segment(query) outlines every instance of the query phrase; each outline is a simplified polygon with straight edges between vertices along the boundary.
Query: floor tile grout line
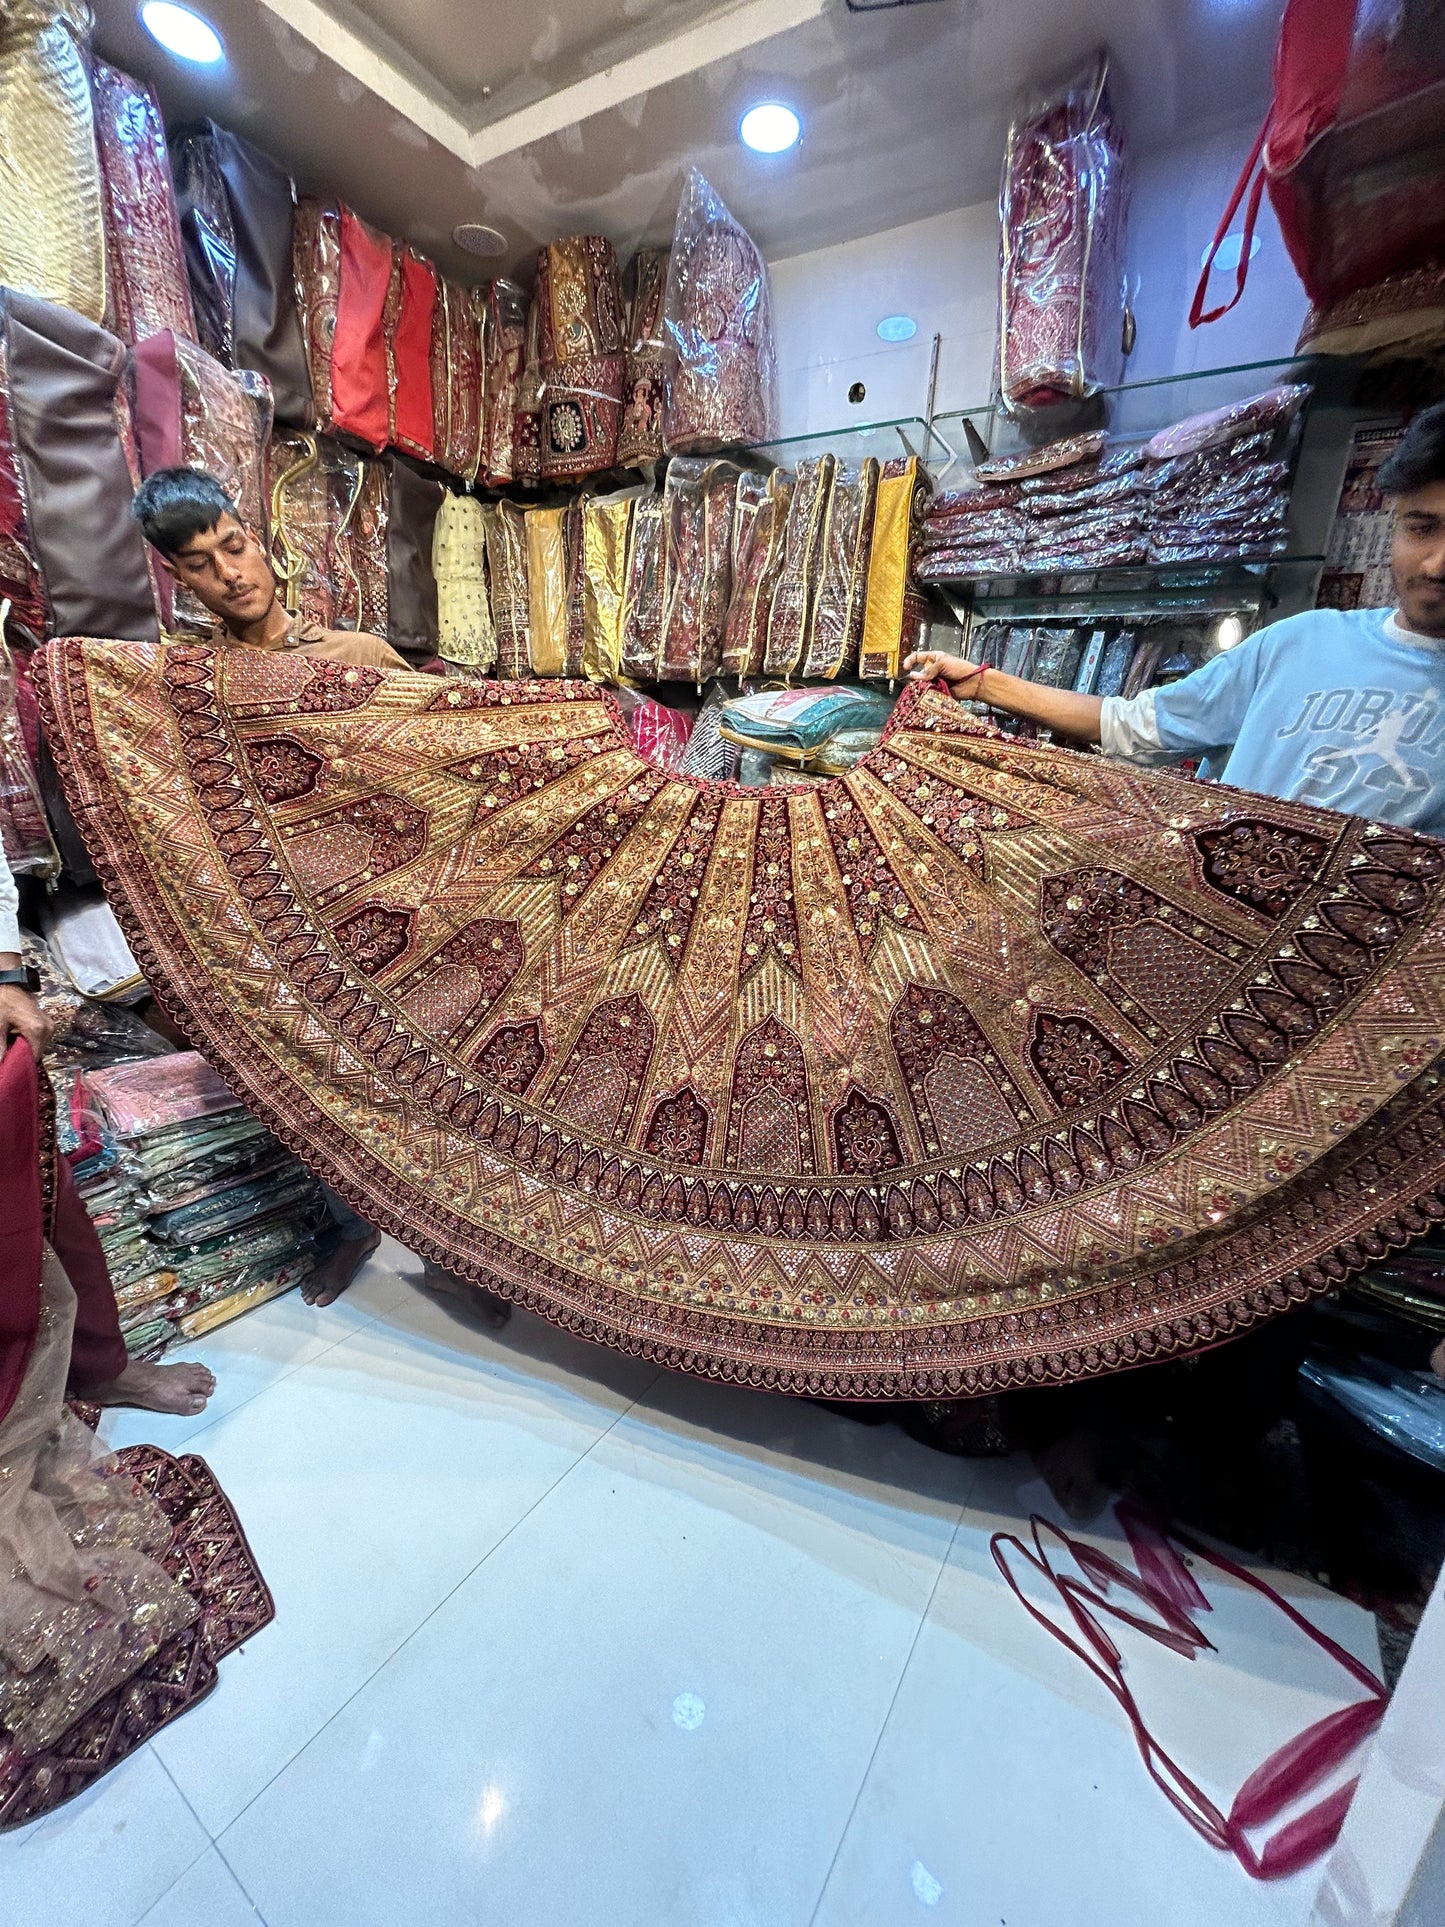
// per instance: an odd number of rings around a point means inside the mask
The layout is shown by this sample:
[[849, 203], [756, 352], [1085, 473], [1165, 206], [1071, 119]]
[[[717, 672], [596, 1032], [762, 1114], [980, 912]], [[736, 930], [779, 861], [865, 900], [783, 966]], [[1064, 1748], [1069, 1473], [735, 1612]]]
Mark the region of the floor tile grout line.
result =
[[223, 1838], [238, 1824], [248, 1810], [345, 1710], [402, 1651], [462, 1587], [466, 1585], [542, 1504], [586, 1461], [616, 1426], [632, 1413], [663, 1376], [660, 1368], [642, 1391], [616, 1414], [610, 1424], [597, 1434], [585, 1451], [581, 1452], [484, 1553], [377, 1664], [343, 1701], [266, 1780], [213, 1840], [219, 1849]]
[[[809, 1927], [815, 1927], [850, 1829], [855, 1818], [897, 1704], [904, 1680], [910, 1667], [962, 1526], [968, 1500], [967, 1496], [960, 1499], [953, 1529], [900, 1669], [873, 1746], [863, 1768], [849, 1812], [839, 1833], [837, 1844], [819, 1889], [817, 1901], [809, 1917]], [[968, 1489], [971, 1494], [978, 1480], [976, 1475]]]
[[172, 1772], [156, 1750], [153, 1742], [148, 1742], [146, 1748], [195, 1820], [205, 1836], [206, 1844], [196, 1858], [187, 1864], [165, 1890], [138, 1918], [135, 1927], [144, 1927], [144, 1920], [181, 1882], [199, 1866], [209, 1852], [215, 1851], [256, 1915], [261, 1927], [268, 1927], [251, 1895], [221, 1851], [216, 1839], [202, 1820]]
[[255, 1913], [261, 1927], [268, 1927], [266, 1920], [253, 1896], [240, 1875], [225, 1854], [218, 1839], [214, 1844], [218, 1856], [244, 1897]]

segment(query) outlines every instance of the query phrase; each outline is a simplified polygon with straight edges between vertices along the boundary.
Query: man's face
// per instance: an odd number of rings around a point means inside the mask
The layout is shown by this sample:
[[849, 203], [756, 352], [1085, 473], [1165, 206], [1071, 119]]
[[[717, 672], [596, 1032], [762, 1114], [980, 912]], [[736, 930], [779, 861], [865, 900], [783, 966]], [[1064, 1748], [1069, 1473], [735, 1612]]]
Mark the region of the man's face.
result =
[[1445, 639], [1445, 480], [1402, 495], [1396, 499], [1392, 551], [1393, 578], [1405, 626], [1420, 634]]
[[276, 589], [269, 562], [257, 538], [232, 514], [223, 514], [214, 527], [191, 538], [168, 562], [177, 582], [192, 591], [210, 613], [230, 625], [245, 626], [265, 619], [276, 599]]

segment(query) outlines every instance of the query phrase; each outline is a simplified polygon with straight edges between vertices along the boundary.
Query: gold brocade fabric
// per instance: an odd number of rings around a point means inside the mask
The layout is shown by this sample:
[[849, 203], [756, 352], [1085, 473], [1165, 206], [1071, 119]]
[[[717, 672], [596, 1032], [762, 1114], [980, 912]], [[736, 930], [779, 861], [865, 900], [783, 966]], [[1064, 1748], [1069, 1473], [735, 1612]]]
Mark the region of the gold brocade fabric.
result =
[[87, 65], [92, 14], [82, 0], [0, 0], [0, 284], [24, 289], [103, 324], [107, 301], [102, 183]]
[[628, 543], [635, 493], [629, 492], [605, 497], [584, 498], [581, 505], [583, 536], [583, 675], [595, 682], [615, 683], [621, 675], [621, 622]]
[[865, 679], [892, 680], [898, 676], [903, 662], [912, 647], [909, 604], [914, 598], [909, 579], [909, 555], [918, 531], [920, 478], [917, 460], [885, 464], [877, 486], [861, 648], [860, 672]]
[[529, 509], [525, 514], [531, 670], [538, 677], [558, 677], [566, 674], [568, 581], [566, 531], [567, 507]]
[[163, 1643], [198, 1617], [198, 1604], [158, 1563], [171, 1547], [171, 1528], [155, 1503], [127, 1478], [64, 1404], [75, 1308], [75, 1291], [47, 1245], [42, 1274], [40, 1327], [22, 1386], [0, 1429], [0, 1724], [23, 1755], [51, 1747], [95, 1703], [138, 1671]]
[[432, 562], [438, 593], [438, 653], [444, 660], [485, 671], [492, 669], [496, 664], [497, 646], [485, 584], [485, 524], [483, 506], [475, 497], [449, 493], [439, 509], [434, 527]]
[[803, 789], [751, 790], [663, 772], [632, 748], [614, 702], [585, 683], [459, 683], [243, 651], [66, 641], [40, 657], [41, 695], [73, 811], [148, 980], [264, 1121], [361, 1212], [415, 1249], [586, 1336], [676, 1367], [774, 1389], [849, 1397], [947, 1397], [1102, 1373], [1214, 1343], [1333, 1285], [1445, 1214], [1445, 843], [1407, 831], [1001, 736], [931, 689], [907, 691], [882, 742], [847, 774]]

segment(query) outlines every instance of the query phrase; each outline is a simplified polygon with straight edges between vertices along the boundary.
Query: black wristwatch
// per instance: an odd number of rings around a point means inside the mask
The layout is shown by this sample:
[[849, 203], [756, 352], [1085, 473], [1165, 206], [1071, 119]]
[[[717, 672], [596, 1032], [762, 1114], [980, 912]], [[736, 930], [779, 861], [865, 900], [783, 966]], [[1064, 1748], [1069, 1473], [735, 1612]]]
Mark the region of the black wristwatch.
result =
[[40, 971], [32, 964], [17, 968], [0, 970], [0, 986], [22, 988], [33, 994], [39, 993], [41, 986]]

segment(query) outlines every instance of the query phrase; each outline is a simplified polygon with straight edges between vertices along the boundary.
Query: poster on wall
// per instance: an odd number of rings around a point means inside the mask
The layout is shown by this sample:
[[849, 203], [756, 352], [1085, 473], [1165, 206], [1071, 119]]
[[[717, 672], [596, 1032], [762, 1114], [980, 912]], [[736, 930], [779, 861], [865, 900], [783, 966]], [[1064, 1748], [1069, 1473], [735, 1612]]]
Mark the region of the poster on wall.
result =
[[1396, 448], [1402, 432], [1400, 426], [1375, 424], [1358, 427], [1353, 434], [1317, 597], [1317, 606], [1341, 609], [1386, 607], [1394, 602], [1390, 565], [1391, 509], [1378, 484], [1379, 469]]

